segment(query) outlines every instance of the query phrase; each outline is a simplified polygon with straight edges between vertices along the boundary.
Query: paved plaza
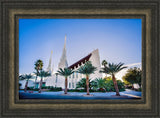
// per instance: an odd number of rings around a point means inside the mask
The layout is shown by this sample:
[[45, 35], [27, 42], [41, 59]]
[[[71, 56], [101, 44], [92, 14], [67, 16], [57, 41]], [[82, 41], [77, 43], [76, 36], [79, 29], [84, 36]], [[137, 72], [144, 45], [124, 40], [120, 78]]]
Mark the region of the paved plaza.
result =
[[126, 91], [120, 92], [120, 95], [122, 96], [115, 96], [116, 93], [114, 92], [103, 92], [105, 93], [99, 92], [91, 92], [89, 97], [88, 95], [87, 97], [86, 92], [68, 92], [68, 94], [64, 94], [64, 91], [52, 92], [46, 92], [38, 93], [38, 91], [33, 91], [33, 93], [30, 93], [30, 91], [25, 92], [21, 90], [19, 92], [19, 98], [22, 99], [140, 99], [141, 97], [141, 92], [130, 90], [126, 89]]

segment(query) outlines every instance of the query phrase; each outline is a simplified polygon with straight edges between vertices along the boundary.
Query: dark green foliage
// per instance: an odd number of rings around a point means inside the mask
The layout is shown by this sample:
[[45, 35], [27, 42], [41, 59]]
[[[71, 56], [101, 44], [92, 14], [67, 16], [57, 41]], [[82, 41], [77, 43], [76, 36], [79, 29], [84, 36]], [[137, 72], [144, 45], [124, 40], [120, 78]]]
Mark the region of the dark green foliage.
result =
[[138, 91], [142, 91], [142, 88], [139, 88]]
[[26, 78], [26, 82], [27, 81], [32, 78], [32, 75], [30, 74], [23, 74], [25, 75], [20, 75], [19, 78], [19, 80], [25, 80]]
[[48, 87], [46, 86], [42, 86], [42, 89], [48, 89]]
[[105, 68], [108, 63], [106, 60], [105, 60], [104, 61], [103, 59], [102, 64]]
[[62, 91], [62, 87], [58, 87], [48, 86], [43, 86], [42, 89], [48, 89], [50, 91]]
[[125, 83], [125, 84], [129, 84], [128, 83], [132, 85], [135, 83], [139, 84], [141, 87], [141, 73], [142, 73], [141, 69], [135, 67], [133, 68], [128, 69], [127, 74], [126, 72], [125, 76], [122, 77], [124, 78], [122, 78]]
[[[36, 71], [42, 70], [43, 66], [43, 61], [39, 59], [39, 60], [36, 61], [34, 65], [36, 66], [34, 67]], [[38, 72], [36, 73], [38, 74]], [[37, 76], [38, 76], [39, 75], [37, 75]]]
[[27, 87], [27, 90], [33, 90], [34, 87]]
[[[115, 91], [114, 85], [112, 80], [109, 76], [108, 79], [106, 79], [98, 78], [92, 81], [90, 79], [89, 82], [90, 92], [106, 92], [106, 91], [108, 92]], [[77, 83], [77, 86], [75, 90], [69, 90], [71, 93], [71, 91], [75, 92], [73, 91], [77, 92], [81, 91], [82, 92], [86, 92], [86, 80], [87, 79], [83, 78]], [[119, 91], [125, 91], [125, 87], [123, 82], [121, 80], [117, 80], [117, 84], [118, 84]], [[82, 89], [76, 89], [78, 88], [84, 88]]]
[[90, 82], [90, 84], [91, 90], [96, 91], [97, 91], [98, 86], [97, 82], [93, 80], [93, 81]]
[[35, 73], [35, 75], [36, 75], [34, 88], [36, 88], [37, 75], [38, 77], [40, 73], [39, 71], [41, 71], [43, 67], [43, 61], [39, 59], [39, 60], [36, 61], [34, 65], [34, 69], [37, 71], [33, 73]]
[[125, 64], [123, 63], [116, 64], [112, 63], [108, 63], [108, 65], [103, 68], [101, 68], [100, 72], [103, 73], [110, 74], [111, 75], [115, 74], [120, 71], [124, 69], [124, 68], [128, 68], [126, 66], [122, 66]]
[[60, 75], [66, 77], [70, 76], [74, 71], [68, 68], [64, 68], [64, 69], [61, 68], [56, 72]]
[[28, 90], [38, 91], [39, 89], [38, 88], [34, 89], [34, 87], [27, 87], [27, 91]]
[[94, 81], [97, 83], [97, 87], [100, 89], [101, 87], [101, 89], [105, 87], [105, 81], [107, 80], [100, 78], [98, 78]]
[[[83, 88], [85, 91], [85, 93], [87, 89], [86, 84], [86, 78], [82, 78], [76, 85], [76, 88]], [[90, 90], [92, 86], [92, 83], [90, 79], [89, 80], [89, 86]]]
[[49, 91], [62, 91], [62, 88], [60, 87], [56, 87], [50, 86], [52, 87], [48, 87]]
[[88, 61], [84, 64], [86, 65], [81, 66], [78, 70], [77, 72], [83, 74], [89, 75], [95, 72], [93, 71], [96, 71], [96, 67], [94, 67], [90, 61]]
[[[115, 92], [114, 84], [112, 80], [106, 80], [105, 87], [106, 91], [109, 92], [114, 91]], [[117, 84], [119, 89], [119, 91], [125, 91], [125, 87], [123, 82], [121, 80], [117, 80]]]
[[119, 91], [125, 91], [124, 81], [123, 83], [121, 80], [117, 80], [117, 84], [118, 84]]
[[32, 90], [37, 91], [40, 90], [38, 89], [40, 88], [36, 88]]
[[107, 92], [114, 91], [115, 90], [113, 81], [111, 80], [107, 80], [105, 83], [105, 88]]
[[47, 71], [41, 70], [39, 74], [39, 75], [41, 78], [51, 76], [51, 74]]
[[86, 92], [86, 90], [82, 89], [72, 89], [68, 90], [68, 92]]

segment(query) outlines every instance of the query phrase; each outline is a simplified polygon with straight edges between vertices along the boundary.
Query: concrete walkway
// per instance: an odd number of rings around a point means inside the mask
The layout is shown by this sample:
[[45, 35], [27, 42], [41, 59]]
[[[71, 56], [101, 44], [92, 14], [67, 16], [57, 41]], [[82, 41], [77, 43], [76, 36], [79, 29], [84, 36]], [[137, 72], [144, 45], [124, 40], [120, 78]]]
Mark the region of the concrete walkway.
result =
[[86, 92], [68, 92], [68, 95], [64, 94], [64, 91], [52, 92], [46, 92], [38, 93], [37, 91], [33, 91], [33, 93], [29, 93], [29, 92], [28, 90], [25, 94], [25, 92], [21, 90], [19, 92], [19, 98], [22, 99], [140, 99], [141, 97], [141, 92], [139, 92], [131, 90], [126, 89], [126, 91], [120, 92], [120, 95], [122, 96], [115, 96], [116, 92], [104, 92], [106, 93], [98, 92], [91, 92], [89, 97], [88, 95], [87, 97]]

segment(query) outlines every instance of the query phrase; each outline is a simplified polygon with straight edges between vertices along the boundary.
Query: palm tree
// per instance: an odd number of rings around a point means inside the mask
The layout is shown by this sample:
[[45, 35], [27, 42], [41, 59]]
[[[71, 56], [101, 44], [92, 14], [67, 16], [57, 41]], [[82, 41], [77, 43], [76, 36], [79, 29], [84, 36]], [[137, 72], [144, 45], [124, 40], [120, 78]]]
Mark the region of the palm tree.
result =
[[57, 87], [57, 83], [58, 73], [55, 73], [56, 77], [55, 83], [55, 87]]
[[108, 64], [106, 60], [104, 60], [103, 59], [102, 64], [105, 68], [107, 64]]
[[39, 74], [39, 75], [41, 78], [40, 82], [39, 93], [41, 93], [41, 90], [43, 81], [43, 77], [47, 77], [52, 75], [47, 71], [41, 70]]
[[[86, 84], [86, 78], [82, 78], [76, 85], [76, 88], [84, 88], [85, 91], [87, 91]], [[92, 82], [94, 82], [89, 79], [89, 86], [90, 90], [92, 86]]]
[[[105, 60], [102, 61], [102, 66], [105, 67], [107, 66], [108, 62]], [[107, 74], [105, 73], [106, 78], [107, 78]]]
[[29, 79], [33, 77], [32, 76], [31, 74], [25, 74], [23, 78], [27, 79], [26, 80], [26, 82], [24, 92], [28, 91], [27, 90], [28, 84]]
[[94, 73], [95, 69], [96, 71], [96, 67], [94, 67], [90, 61], [87, 61], [84, 65], [79, 68], [77, 72], [83, 74], [87, 75], [86, 76], [86, 83], [87, 91], [87, 95], [91, 95], [89, 93], [89, 75], [93, 73]]
[[34, 88], [36, 88], [36, 84], [37, 78], [39, 75], [39, 70], [42, 70], [43, 65], [43, 61], [39, 59], [39, 60], [36, 61], [34, 65], [35, 65], [34, 69], [37, 71], [33, 73], [37, 74], [36, 75], [35, 84]]
[[100, 72], [110, 74], [112, 77], [112, 81], [113, 81], [116, 92], [116, 96], [120, 96], [118, 87], [117, 82], [115, 76], [115, 74], [125, 68], [126, 68], [128, 67], [124, 66], [123, 67], [124, 63], [115, 64], [113, 63], [109, 63], [108, 65], [102, 68], [101, 68]]
[[65, 77], [65, 89], [64, 94], [67, 94], [67, 89], [68, 81], [67, 80], [68, 76], [70, 76], [73, 72], [74, 74], [74, 71], [68, 68], [63, 68], [65, 69], [60, 68], [57, 72], [58, 74]]

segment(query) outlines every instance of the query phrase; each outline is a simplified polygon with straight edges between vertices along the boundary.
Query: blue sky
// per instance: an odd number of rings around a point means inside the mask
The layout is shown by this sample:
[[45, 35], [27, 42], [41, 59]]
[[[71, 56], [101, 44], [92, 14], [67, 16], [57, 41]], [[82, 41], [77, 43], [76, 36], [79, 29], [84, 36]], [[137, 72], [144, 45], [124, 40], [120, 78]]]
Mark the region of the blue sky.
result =
[[126, 64], [138, 63], [141, 62], [141, 37], [142, 28], [141, 19], [19, 19], [19, 71], [21, 74], [26, 73], [32, 73], [34, 70], [34, 64], [37, 59], [43, 60], [44, 64], [44, 69], [46, 69], [48, 65], [51, 52], [53, 50], [52, 62], [54, 63], [54, 67], [55, 71], [56, 71], [60, 58], [62, 54], [64, 43], [65, 33], [67, 36], [67, 41], [66, 45], [67, 49], [67, 56], [68, 64], [70, 65], [87, 55], [95, 49], [99, 49], [100, 56], [100, 60], [106, 59], [108, 62], [112, 62], [117, 63], [122, 62]]

